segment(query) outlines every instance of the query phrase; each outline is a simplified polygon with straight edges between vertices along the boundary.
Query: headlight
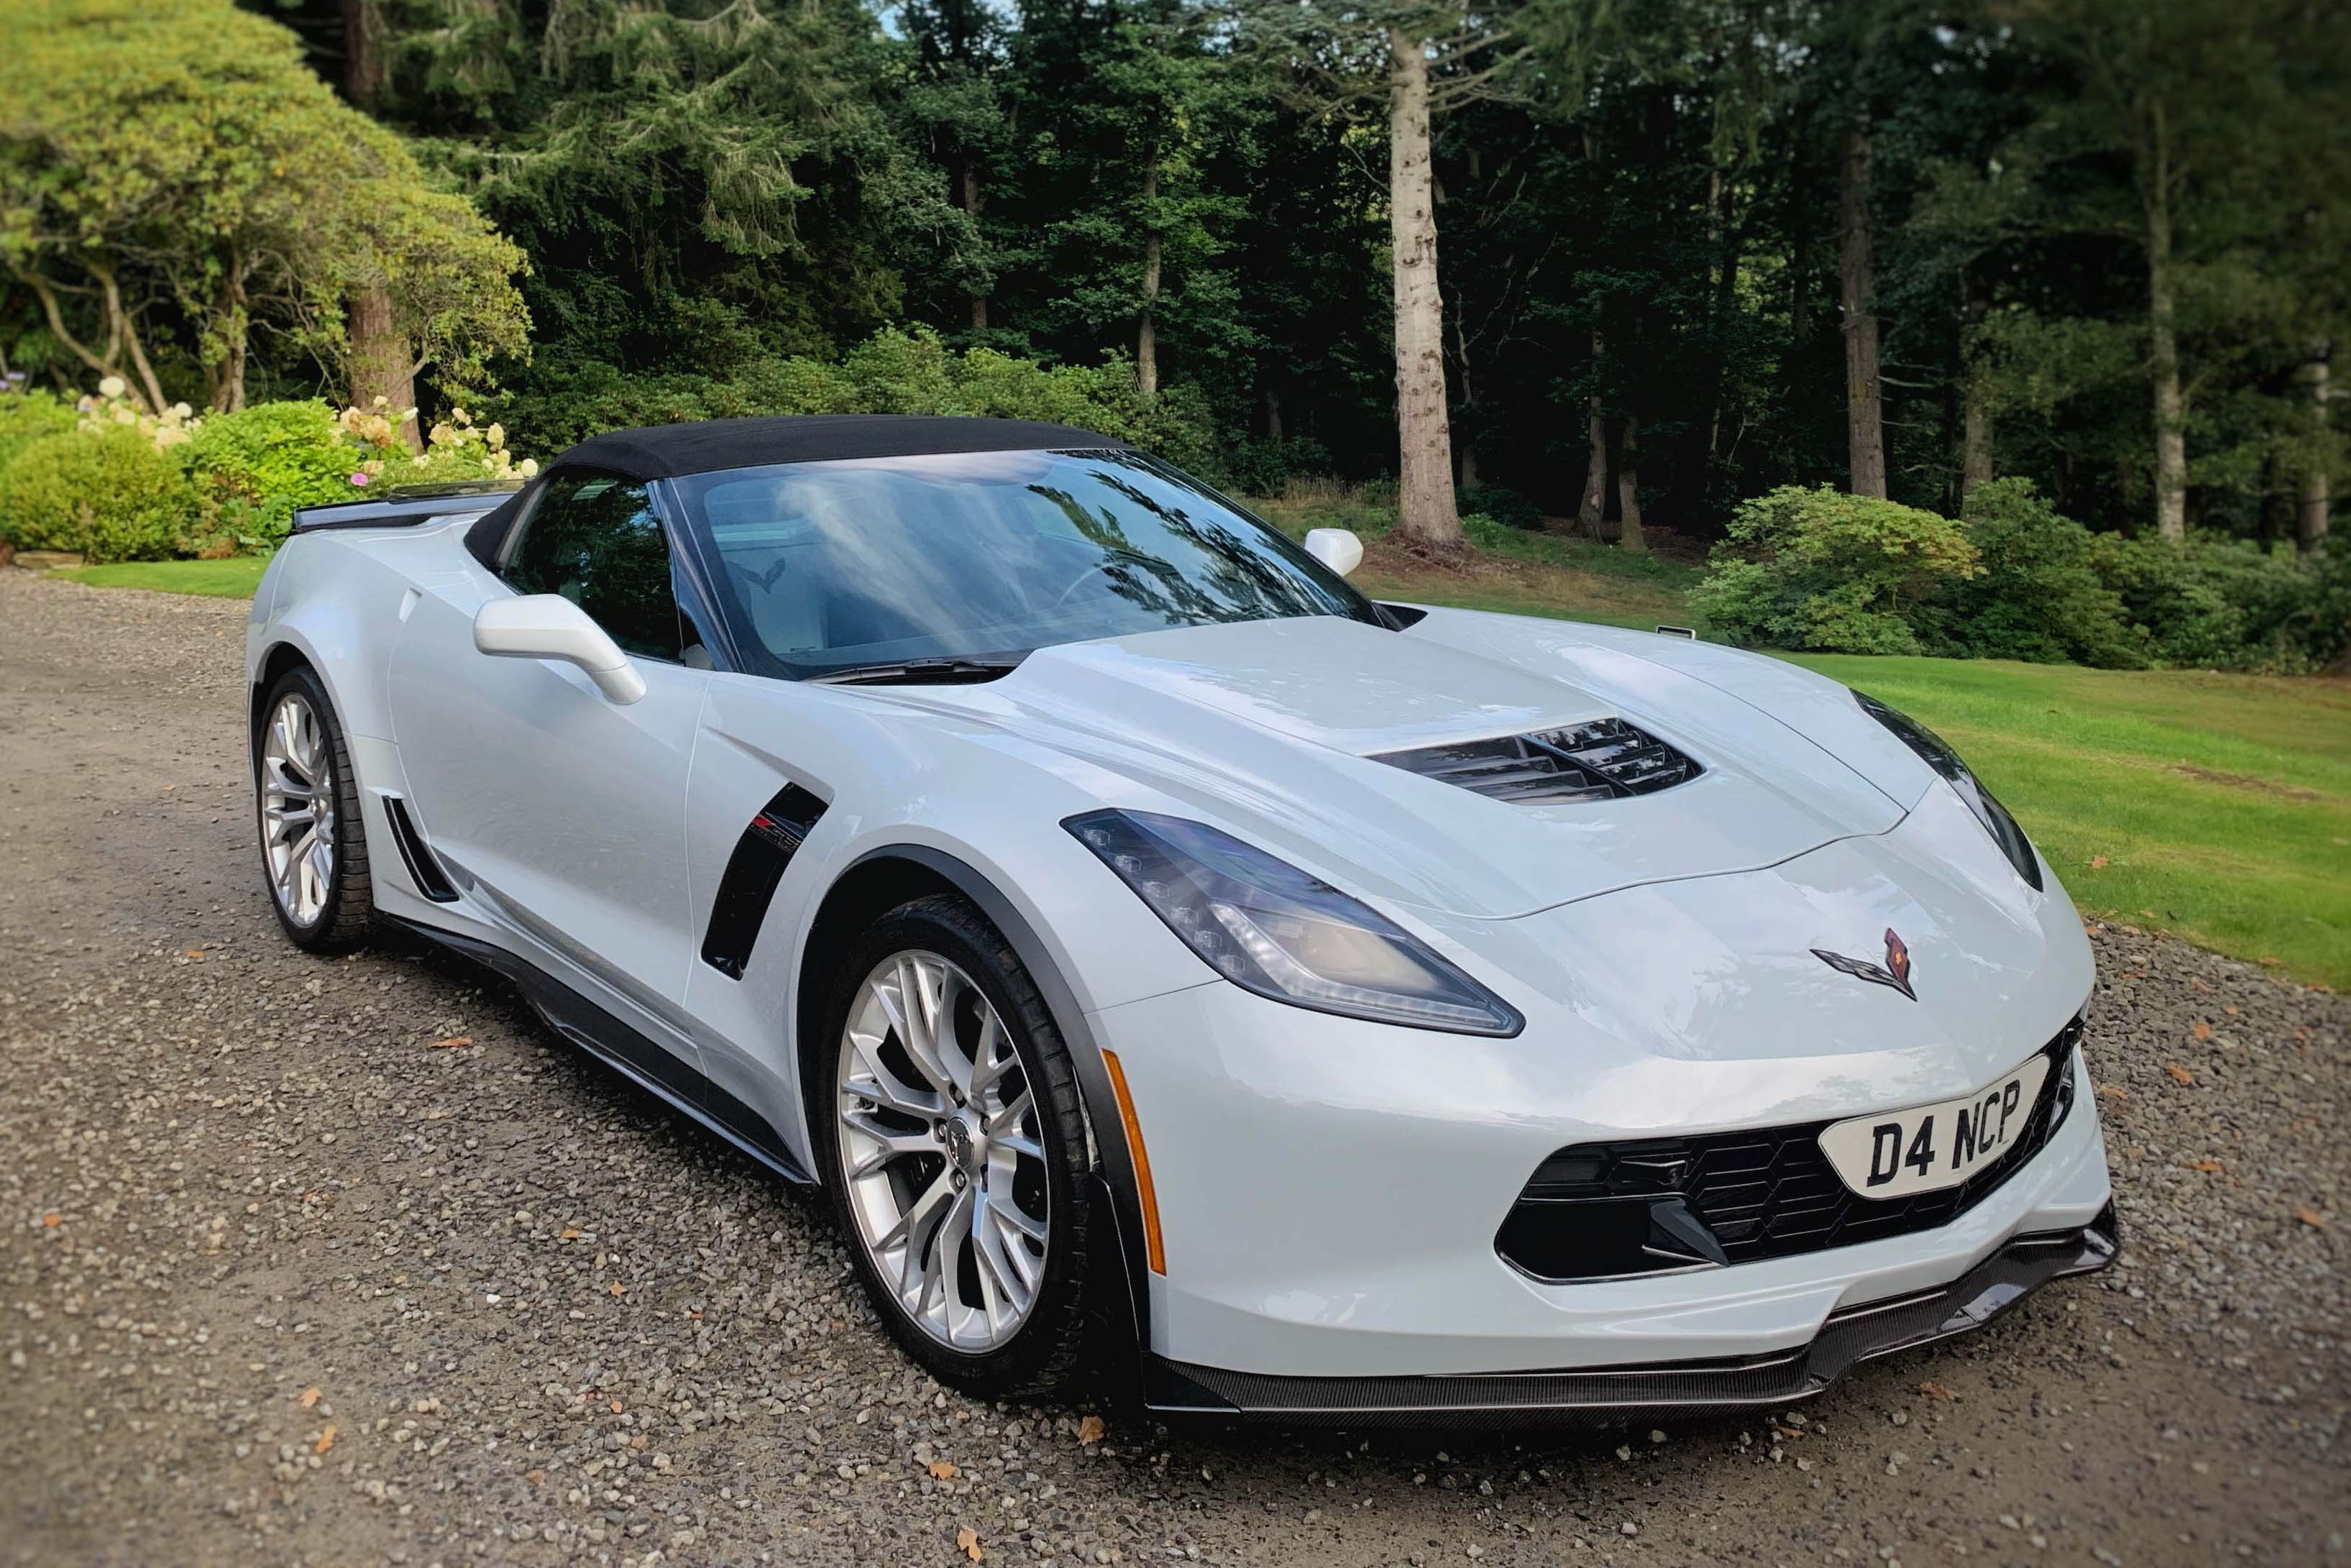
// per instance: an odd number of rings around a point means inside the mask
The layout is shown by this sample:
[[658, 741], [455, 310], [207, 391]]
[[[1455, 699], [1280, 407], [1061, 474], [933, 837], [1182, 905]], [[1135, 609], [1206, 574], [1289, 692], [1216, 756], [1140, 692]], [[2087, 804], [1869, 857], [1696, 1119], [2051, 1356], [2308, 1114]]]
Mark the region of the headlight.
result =
[[2043, 888], [2039, 861], [2022, 829], [1946, 742], [1917, 721], [1857, 691], [1853, 694], [1861, 708], [1889, 730], [1952, 785], [2022, 877], [2036, 892]]
[[1110, 810], [1071, 817], [1062, 824], [1114, 872], [1218, 975], [1260, 996], [1311, 1009], [1425, 1029], [1494, 1036], [1515, 1036], [1524, 1024], [1516, 1011], [1416, 938], [1355, 900], [1291, 865], [1207, 825], [1163, 815]]

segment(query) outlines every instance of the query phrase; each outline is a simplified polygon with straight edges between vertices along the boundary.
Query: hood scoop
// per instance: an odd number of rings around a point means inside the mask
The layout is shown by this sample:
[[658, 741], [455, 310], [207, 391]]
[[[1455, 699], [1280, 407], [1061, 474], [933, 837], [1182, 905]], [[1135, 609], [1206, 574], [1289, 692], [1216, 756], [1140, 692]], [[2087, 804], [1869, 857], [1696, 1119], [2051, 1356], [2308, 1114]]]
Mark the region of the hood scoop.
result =
[[1677, 748], [1621, 718], [1608, 716], [1568, 727], [1377, 754], [1368, 758], [1499, 800], [1515, 802], [1593, 802], [1657, 792], [1701, 776], [1703, 766]]

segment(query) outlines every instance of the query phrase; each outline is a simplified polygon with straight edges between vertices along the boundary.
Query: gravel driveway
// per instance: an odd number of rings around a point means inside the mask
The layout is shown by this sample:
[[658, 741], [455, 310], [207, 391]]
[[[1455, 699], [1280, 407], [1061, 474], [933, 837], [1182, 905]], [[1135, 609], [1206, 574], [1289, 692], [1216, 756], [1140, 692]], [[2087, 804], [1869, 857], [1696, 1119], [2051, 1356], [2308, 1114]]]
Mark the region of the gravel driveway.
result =
[[2088, 1049], [2115, 1153], [2127, 1251], [2105, 1277], [2057, 1286], [1980, 1335], [1874, 1364], [1802, 1412], [1591, 1437], [1356, 1436], [1155, 1427], [1111, 1408], [990, 1406], [947, 1394], [893, 1353], [858, 1299], [820, 1209], [550, 1038], [506, 988], [455, 962], [397, 945], [334, 962], [304, 957], [278, 937], [255, 869], [241, 728], [243, 603], [96, 590], [0, 570], [0, 1559], [121, 1563], [1094, 1563], [1156, 1562], [1552, 1564], [2350, 1562], [2345, 1124], [2351, 1004], [2175, 942], [2105, 928]]

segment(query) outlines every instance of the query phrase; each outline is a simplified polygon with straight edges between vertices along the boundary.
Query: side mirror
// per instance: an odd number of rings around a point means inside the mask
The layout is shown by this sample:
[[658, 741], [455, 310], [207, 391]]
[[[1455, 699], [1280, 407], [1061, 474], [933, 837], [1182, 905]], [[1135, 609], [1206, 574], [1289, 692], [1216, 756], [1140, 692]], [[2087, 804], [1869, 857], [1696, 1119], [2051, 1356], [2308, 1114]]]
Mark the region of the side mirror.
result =
[[1319, 528], [1307, 531], [1303, 547], [1312, 558], [1341, 578], [1345, 578], [1357, 569], [1363, 559], [1364, 548], [1360, 539], [1352, 530], [1333, 528]]
[[647, 689], [642, 677], [611, 638], [578, 606], [559, 594], [538, 594], [493, 601], [483, 605], [474, 620], [474, 642], [479, 653], [497, 656], [555, 660], [572, 664], [587, 674], [608, 700], [618, 706], [630, 706], [643, 697]]

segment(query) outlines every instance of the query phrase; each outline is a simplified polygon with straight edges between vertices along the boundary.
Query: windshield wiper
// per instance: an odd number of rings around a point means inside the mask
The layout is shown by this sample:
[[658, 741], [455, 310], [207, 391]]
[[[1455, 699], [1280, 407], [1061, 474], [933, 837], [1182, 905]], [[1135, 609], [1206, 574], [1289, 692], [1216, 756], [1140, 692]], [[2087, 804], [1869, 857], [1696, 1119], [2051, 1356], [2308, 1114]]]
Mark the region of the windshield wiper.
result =
[[808, 677], [811, 684], [972, 684], [997, 679], [1019, 667], [1020, 658], [934, 657], [904, 662], [852, 666]]

